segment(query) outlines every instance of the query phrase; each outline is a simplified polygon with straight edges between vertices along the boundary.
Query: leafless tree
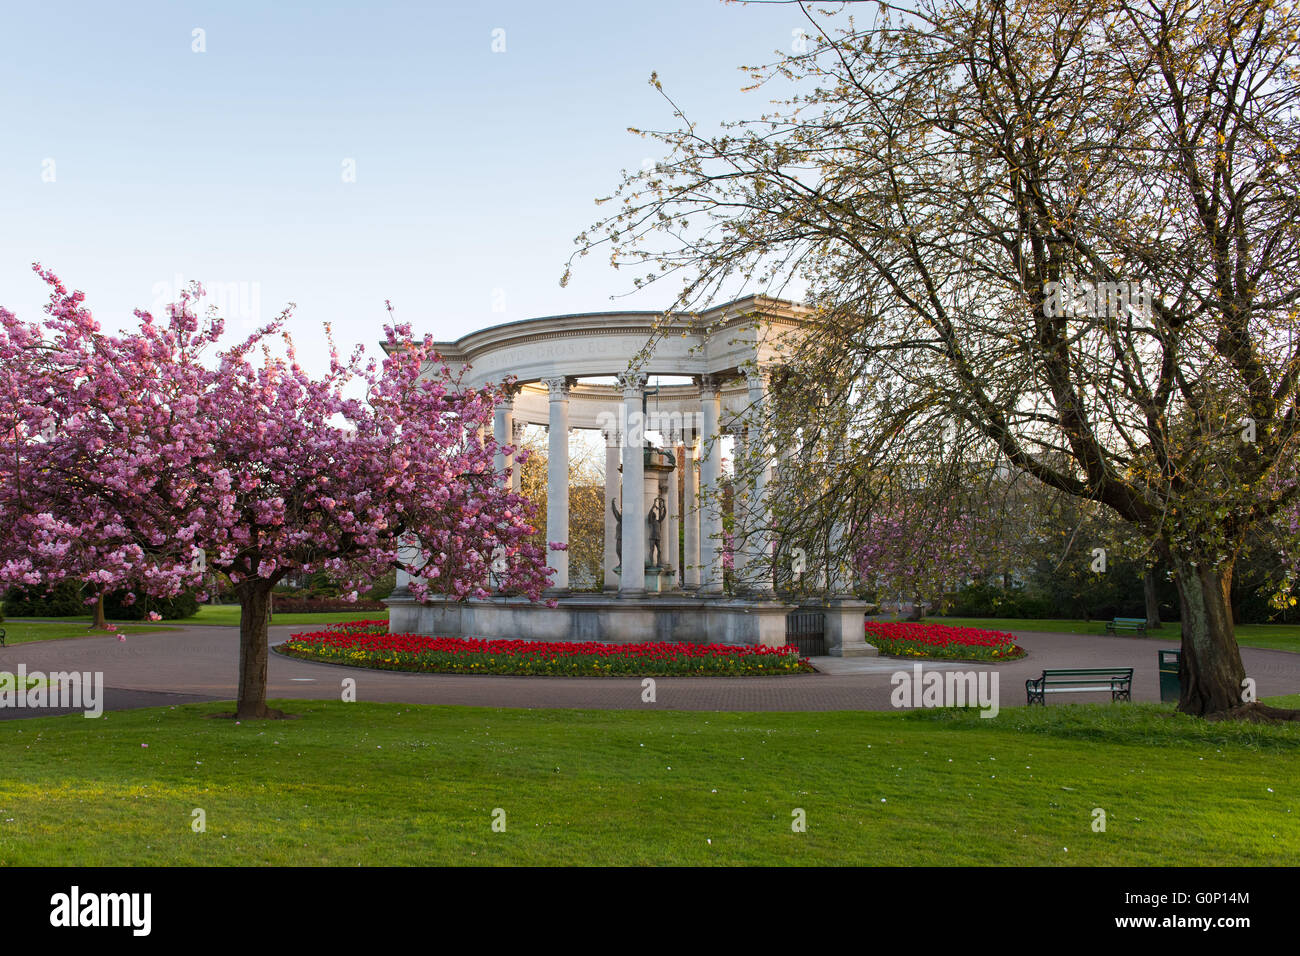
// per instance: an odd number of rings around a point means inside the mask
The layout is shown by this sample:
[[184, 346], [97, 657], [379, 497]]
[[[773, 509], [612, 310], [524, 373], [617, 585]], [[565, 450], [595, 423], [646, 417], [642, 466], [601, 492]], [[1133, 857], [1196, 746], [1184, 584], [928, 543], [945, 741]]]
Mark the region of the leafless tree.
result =
[[1298, 438], [1297, 233], [1300, 217], [1297, 117], [1300, 15], [1294, 6], [1257, 0], [919, 0], [912, 8], [877, 1], [822, 10], [795, 4], [807, 23], [808, 48], [751, 71], [756, 84], [797, 90], [767, 114], [705, 133], [671, 99], [676, 128], [642, 133], [663, 143], [668, 155], [656, 168], [629, 174], [611, 200], [617, 209], [578, 238], [578, 256], [602, 248], [636, 274], [636, 286], [680, 277], [679, 309], [692, 310], [740, 287], [775, 294], [794, 287], [812, 307], [811, 328], [764, 409], [772, 446], [798, 457], [806, 522], [822, 532], [866, 507], [874, 475], [1004, 464], [1052, 489], [1109, 507], [1176, 571], [1183, 628], [1182, 712], [1207, 715], [1239, 710], [1244, 674], [1227, 597], [1243, 538], [1295, 505]]

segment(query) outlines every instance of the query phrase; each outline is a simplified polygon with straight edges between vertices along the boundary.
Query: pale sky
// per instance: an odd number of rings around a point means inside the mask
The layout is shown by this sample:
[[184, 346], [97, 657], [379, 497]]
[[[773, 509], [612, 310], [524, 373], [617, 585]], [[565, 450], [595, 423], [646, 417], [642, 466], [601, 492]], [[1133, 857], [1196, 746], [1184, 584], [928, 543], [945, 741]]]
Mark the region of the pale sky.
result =
[[631, 289], [631, 277], [593, 255], [583, 259], [567, 289], [558, 284], [575, 236], [599, 216], [594, 198], [611, 193], [623, 168], [637, 168], [657, 153], [625, 128], [671, 126], [671, 111], [646, 80], [656, 70], [666, 90], [705, 127], [767, 110], [772, 93], [741, 93], [747, 79], [737, 67], [769, 62], [792, 45], [804, 22], [795, 6], [687, 0], [642, 4], [561, 0], [551, 3], [50, 3], [10, 5], [0, 39], [0, 303], [27, 319], [37, 317], [46, 297], [29, 264], [37, 259], [79, 290], [106, 329], [121, 328], [134, 307], [159, 308], [180, 280], [201, 279], [225, 298], [230, 329], [245, 333], [292, 301], [298, 304], [293, 328], [304, 365], [324, 370], [321, 322], [330, 322], [341, 347], [361, 341], [374, 353], [390, 298], [400, 319], [445, 340], [494, 324], [549, 314], [665, 307], [669, 288], [611, 301]]

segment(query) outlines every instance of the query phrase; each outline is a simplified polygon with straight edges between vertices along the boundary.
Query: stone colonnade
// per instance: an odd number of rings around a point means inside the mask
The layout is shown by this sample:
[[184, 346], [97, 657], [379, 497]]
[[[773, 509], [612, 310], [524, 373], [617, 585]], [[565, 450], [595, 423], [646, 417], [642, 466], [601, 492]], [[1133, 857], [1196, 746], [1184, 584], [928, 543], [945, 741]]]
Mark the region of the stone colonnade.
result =
[[[806, 333], [814, 316], [806, 306], [764, 296], [748, 296], [694, 313], [606, 312], [543, 317], [502, 323], [435, 346], [445, 363], [467, 388], [513, 383], [495, 413], [492, 430], [498, 446], [518, 446], [524, 425], [545, 426], [549, 432], [547, 540], [569, 543], [569, 434], [572, 429], [600, 429], [605, 439], [604, 537], [606, 594], [584, 594], [571, 587], [568, 551], [547, 551], [555, 598], [553, 608], [508, 595], [462, 601], [435, 595], [420, 603], [410, 597], [405, 570], [389, 603], [391, 628], [412, 633], [561, 640], [655, 640], [779, 645], [785, 643], [787, 604], [775, 599], [770, 560], [773, 544], [766, 507], [776, 455], [759, 426], [769, 387], [766, 371], [781, 366], [789, 345]], [[861, 603], [845, 600], [845, 583], [836, 574], [824, 603], [828, 653], [864, 654]], [[732, 489], [734, 595], [724, 593], [722, 436], [733, 436], [739, 481]], [[682, 383], [652, 388], [656, 409], [647, 422], [647, 375], [668, 376]], [[519, 470], [503, 450], [493, 464], [520, 491]], [[646, 430], [659, 432], [671, 457], [647, 447]], [[660, 496], [664, 506], [662, 521], [648, 519]], [[617, 525], [612, 508], [616, 503], [622, 510]], [[651, 553], [657, 536], [662, 554]]]
[[[766, 376], [760, 371], [745, 375], [748, 404], [743, 418], [724, 428], [722, 420], [722, 376], [702, 375], [692, 377], [698, 389], [698, 412], [679, 414], [662, 430], [642, 413], [647, 374], [627, 371], [617, 376], [622, 409], [606, 408], [600, 428], [605, 442], [604, 559], [605, 590], [630, 598], [647, 594], [645, 562], [623, 561], [620, 575], [618, 555], [648, 555], [646, 495], [621, 493], [645, 484], [646, 430], [662, 431], [674, 463], [669, 477], [661, 541], [666, 555], [667, 585], [656, 590], [682, 590], [717, 596], [723, 593], [725, 551], [720, 496], [722, 480], [722, 436], [730, 432], [742, 446], [749, 428], [757, 433], [756, 417], [765, 396]], [[737, 545], [733, 558], [738, 589], [764, 597], [771, 597], [770, 541], [762, 508], [772, 465], [770, 455], [754, 471], [754, 480], [736, 497]], [[542, 379], [548, 393], [547, 541], [569, 543], [568, 442], [573, 381], [564, 375]], [[516, 386], [495, 412], [494, 438], [498, 445], [518, 445], [524, 424], [515, 415]], [[554, 569], [552, 591], [563, 594], [569, 587], [568, 551], [548, 551], [548, 566]], [[504, 452], [498, 452], [495, 464], [500, 474], [510, 467], [515, 491], [520, 488], [519, 470]], [[613, 519], [614, 504], [621, 506], [621, 522]], [[683, 497], [679, 514], [678, 489]]]

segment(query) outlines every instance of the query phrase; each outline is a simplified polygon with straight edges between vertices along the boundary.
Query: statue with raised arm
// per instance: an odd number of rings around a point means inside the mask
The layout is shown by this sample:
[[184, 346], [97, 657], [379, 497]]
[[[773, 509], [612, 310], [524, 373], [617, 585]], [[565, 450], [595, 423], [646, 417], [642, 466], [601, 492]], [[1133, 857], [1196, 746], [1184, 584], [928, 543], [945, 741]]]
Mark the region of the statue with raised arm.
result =
[[667, 512], [663, 497], [656, 497], [653, 505], [647, 514], [650, 566], [658, 566], [661, 562], [663, 521]]
[[611, 509], [616, 522], [615, 542], [616, 544], [616, 553], [621, 564], [622, 555], [621, 551], [622, 529], [622, 515], [616, 498], [611, 498]]

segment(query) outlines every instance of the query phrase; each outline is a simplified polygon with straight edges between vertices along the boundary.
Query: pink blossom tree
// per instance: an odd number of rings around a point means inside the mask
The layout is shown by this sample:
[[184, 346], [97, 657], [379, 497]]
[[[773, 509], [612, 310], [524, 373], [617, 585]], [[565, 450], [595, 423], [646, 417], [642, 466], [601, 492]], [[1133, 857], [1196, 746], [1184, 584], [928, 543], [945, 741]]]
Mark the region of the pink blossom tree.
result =
[[919, 621], [930, 603], [942, 603], [944, 596], [972, 577], [982, 574], [980, 520], [949, 502], [930, 507], [916, 501], [887, 504], [874, 510], [855, 535], [855, 562], [857, 574], [863, 581], [879, 590], [882, 597], [891, 593], [909, 598], [912, 603], [911, 619]]
[[[313, 378], [298, 364], [284, 327], [291, 309], [235, 347], [218, 348], [223, 322], [195, 315], [196, 290], [169, 307], [165, 322], [138, 310], [139, 329], [123, 336], [104, 335], [78, 292], [69, 292], [53, 273], [34, 266], [52, 290], [43, 323], [26, 323], [0, 308], [0, 584], [47, 585], [74, 576], [106, 591], [122, 587], [168, 597], [186, 588], [203, 589], [211, 571], [224, 572], [234, 585], [241, 605], [238, 717], [279, 716], [266, 705], [268, 603], [273, 586], [289, 573], [326, 571], [353, 593], [395, 566], [412, 572], [411, 592], [419, 599], [433, 592], [459, 599], [486, 596], [490, 575], [500, 588], [538, 600], [549, 579], [542, 548], [528, 542], [535, 508], [496, 475], [490, 425], [500, 388], [466, 389], [442, 362], [428, 337], [415, 341], [406, 325], [385, 326], [387, 356], [378, 364], [357, 347], [345, 361], [331, 345], [329, 373]], [[277, 336], [286, 340], [286, 358], [274, 357], [270, 347]]]

